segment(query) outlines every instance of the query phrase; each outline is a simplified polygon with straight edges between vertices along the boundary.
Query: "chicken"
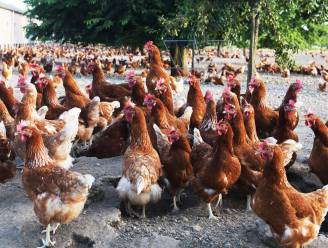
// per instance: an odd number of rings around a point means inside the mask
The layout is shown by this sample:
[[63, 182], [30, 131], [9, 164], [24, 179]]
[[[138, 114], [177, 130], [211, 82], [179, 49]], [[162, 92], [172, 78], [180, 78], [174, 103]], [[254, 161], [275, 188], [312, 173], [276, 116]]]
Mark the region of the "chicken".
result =
[[246, 99], [241, 97], [241, 102], [244, 122], [245, 127], [247, 135], [247, 136], [250, 140], [252, 143], [257, 142], [259, 142], [259, 139], [256, 131], [255, 116], [254, 110], [253, 106], [246, 101]]
[[224, 83], [225, 79], [226, 81], [226, 77], [222, 74], [219, 76], [215, 74], [211, 73], [210, 76], [209, 74], [205, 80], [205, 83], [213, 83], [215, 85], [222, 85], [223, 87]]
[[231, 91], [237, 95], [238, 100], [240, 100], [240, 94], [241, 86], [239, 80], [238, 81], [235, 77], [231, 76], [228, 76], [227, 81], [227, 86], [230, 87]]
[[30, 83], [34, 85], [36, 88], [38, 94], [37, 95], [37, 100], [36, 105], [37, 109], [41, 107], [42, 99], [44, 88], [46, 84], [47, 78], [45, 74], [44, 73], [44, 69], [37, 65], [35, 66], [33, 66], [32, 69], [31, 74], [32, 72], [32, 77], [30, 81]]
[[16, 166], [13, 162], [9, 161], [4, 161], [6, 162], [0, 162], [0, 183], [2, 184], [15, 177], [16, 173]]
[[192, 166], [190, 159], [190, 155], [191, 149], [187, 137], [178, 133], [173, 127], [170, 130], [167, 135], [163, 134], [158, 126], [154, 123], [154, 129], [156, 133], [157, 137], [157, 141], [159, 149], [160, 160], [163, 165], [164, 175], [165, 179], [164, 180], [169, 192], [173, 198], [173, 213], [179, 210], [177, 203], [177, 197], [179, 200], [181, 191], [187, 186], [191, 177], [193, 173]]
[[25, 61], [21, 62], [18, 68], [18, 70], [19, 74], [23, 76], [23, 77], [27, 77], [28, 76], [29, 68], [29, 63]]
[[224, 118], [230, 121], [233, 132], [233, 145], [234, 153], [238, 158], [240, 162], [241, 166], [241, 173], [238, 185], [242, 192], [247, 193], [247, 210], [250, 210], [250, 195], [252, 191], [253, 185], [256, 186], [260, 180], [263, 170], [265, 161], [255, 154], [255, 151], [252, 143], [248, 142], [243, 117], [238, 101], [237, 97], [234, 93], [230, 92], [230, 96], [225, 96], [224, 99], [225, 104], [224, 109]]
[[[297, 97], [303, 87], [302, 83], [300, 80], [296, 80], [296, 82], [290, 85], [282, 102], [280, 106], [277, 110], [279, 112], [281, 108], [285, 108], [283, 107], [290, 103], [290, 99], [291, 100], [298, 106], [300, 106], [301, 103], [297, 102]], [[296, 127], [299, 121], [299, 115], [297, 111], [292, 115], [291, 114], [289, 118], [290, 120], [291, 125], [292, 124], [291, 128], [294, 130]]]
[[0, 183], [4, 183], [9, 180], [16, 176], [16, 166], [14, 162], [10, 160], [14, 160], [14, 154], [13, 154], [11, 146], [8, 139], [7, 138], [6, 133], [6, 129], [4, 124], [1, 120], [0, 125]]
[[[70, 72], [68, 72], [65, 68], [61, 66], [57, 68], [58, 75], [63, 79], [66, 96], [65, 99], [64, 107], [70, 108], [75, 107], [81, 108], [81, 116], [87, 115], [88, 111], [88, 107], [91, 103], [91, 100], [82, 92], [73, 78]], [[98, 118], [99, 124], [101, 125], [101, 129], [111, 122], [111, 115], [113, 108], [116, 108], [117, 104], [111, 104], [104, 102], [99, 102], [99, 108], [100, 114], [102, 118]], [[91, 128], [87, 125], [85, 119], [82, 123], [78, 136], [83, 140], [89, 140], [93, 131], [94, 127]], [[105, 125], [103, 123], [105, 118]]]
[[43, 69], [46, 71], [44, 72], [50, 73], [52, 72], [54, 63], [55, 62], [53, 57], [52, 57], [48, 55], [49, 56], [46, 56], [40, 59], [42, 60], [40, 61], [43, 66]]
[[[233, 146], [235, 155], [237, 156], [240, 161], [242, 169], [240, 179], [238, 183], [239, 187], [244, 193], [248, 194], [247, 200], [247, 209], [250, 209], [250, 195], [252, 187], [257, 186], [262, 175], [265, 162], [260, 156], [256, 154], [256, 148], [259, 142], [257, 141], [252, 142], [246, 134], [246, 130], [242, 114], [237, 97], [234, 93], [230, 92], [229, 94], [223, 95], [223, 99], [225, 103], [224, 111], [225, 119], [229, 120], [231, 124], [234, 134], [234, 141]], [[287, 140], [280, 145], [284, 152], [285, 160], [284, 162], [286, 166], [290, 162], [292, 158], [292, 154], [302, 148], [300, 144], [293, 140]], [[255, 124], [250, 127], [256, 128]], [[254, 134], [255, 130], [249, 132]], [[248, 116], [249, 119], [252, 116]]]
[[94, 97], [90, 103], [84, 108], [82, 109], [79, 120], [79, 125], [78, 129], [77, 136], [80, 141], [84, 141], [84, 145], [86, 148], [86, 142], [89, 141], [89, 145], [93, 144], [92, 143], [92, 136], [94, 129], [98, 124], [100, 115], [99, 109], [100, 101], [99, 97]]
[[17, 109], [18, 101], [15, 97], [13, 92], [13, 88], [7, 86], [5, 82], [4, 81], [0, 81], [0, 98], [6, 106], [11, 116], [15, 116], [16, 114]]
[[279, 113], [270, 108], [267, 104], [266, 99], [266, 89], [265, 85], [263, 81], [259, 79], [253, 78], [249, 84], [248, 89], [251, 95], [250, 102], [253, 105], [255, 113], [255, 118], [257, 130], [258, 135], [262, 138], [266, 138], [266, 137], [270, 136], [275, 127], [277, 126], [278, 122]]
[[60, 167], [49, 157], [40, 132], [35, 128], [23, 125], [21, 130], [19, 130], [19, 135], [22, 140], [26, 140], [26, 156], [22, 179], [23, 185], [26, 192], [33, 204], [35, 213], [42, 225], [46, 226], [46, 238], [43, 242], [43, 247], [47, 247], [54, 244], [50, 237], [50, 230], [54, 233], [60, 224], [66, 224], [77, 218], [82, 211], [90, 189], [94, 181], [94, 177], [90, 175], [83, 175], [77, 172], [72, 172]]
[[205, 101], [207, 105], [206, 108], [206, 112], [203, 119], [199, 129], [201, 135], [205, 142], [209, 144], [213, 147], [215, 146], [217, 138], [216, 126], [217, 122], [216, 105], [212, 92], [208, 90], [205, 94]]
[[[28, 125], [32, 126], [39, 130], [43, 138], [46, 147], [48, 151], [49, 155], [57, 165], [66, 169], [69, 169], [72, 164], [73, 159], [70, 155], [72, 144], [78, 132], [79, 122], [78, 118], [81, 111], [79, 108], [73, 108], [61, 114], [58, 120], [48, 123], [46, 121], [38, 120], [33, 120], [28, 118], [29, 121], [22, 120], [17, 124], [16, 128], [18, 132], [25, 126]], [[19, 140], [17, 136], [14, 141], [14, 145], [16, 153], [22, 158], [24, 159], [26, 152], [24, 148], [25, 144], [23, 140]]]
[[286, 78], [288, 78], [290, 75], [290, 70], [287, 68], [284, 69], [280, 68], [281, 73], [281, 77]]
[[63, 113], [59, 116], [59, 120], [63, 120], [65, 124], [63, 128], [58, 132], [54, 135], [45, 136], [44, 139], [45, 146], [47, 147], [49, 155], [54, 161], [57, 165], [63, 168], [68, 169], [72, 166], [73, 159], [70, 155], [71, 150], [72, 146], [72, 143], [77, 135], [79, 126], [79, 120], [78, 120], [81, 110], [82, 109], [77, 108], [73, 108]]
[[165, 133], [171, 128], [169, 127], [174, 127], [178, 132], [180, 134], [187, 134], [188, 130], [188, 127], [190, 119], [186, 118], [183, 116], [179, 118], [176, 117], [170, 113], [162, 101], [151, 94], [147, 94], [144, 100], [144, 105], [146, 105], [147, 109], [150, 113], [151, 118], [151, 122], [159, 126], [160, 129]]
[[322, 182], [324, 184], [328, 184], [328, 125], [327, 127], [328, 121], [325, 125], [321, 119], [312, 112], [311, 111], [305, 114], [305, 124], [313, 130], [315, 136], [312, 149], [309, 160], [309, 166], [312, 172], [316, 174]]
[[95, 129], [95, 132], [97, 132], [104, 129], [113, 122], [113, 114], [118, 108], [119, 110], [121, 105], [119, 101], [115, 101], [111, 102], [100, 102], [99, 105], [99, 120]]
[[327, 81], [323, 81], [325, 82], [319, 83], [318, 87], [319, 91], [323, 92], [327, 91], [328, 86], [328, 82]]
[[321, 73], [322, 77], [324, 80], [324, 81], [328, 82], [328, 72], [324, 70], [322, 70]]
[[81, 108], [81, 109], [85, 107], [90, 103], [90, 99], [81, 91], [74, 79], [72, 75], [65, 67], [61, 66], [60, 66], [56, 69], [58, 77], [59, 76], [63, 79], [63, 83], [65, 90], [65, 99], [64, 106], [68, 108], [71, 108], [76, 107]]
[[298, 136], [294, 130], [293, 129], [294, 125], [295, 127], [295, 122], [297, 119], [296, 115], [298, 115], [297, 110], [298, 104], [293, 101], [295, 100], [289, 100], [289, 102], [284, 105], [284, 106], [280, 108], [279, 113], [278, 125], [276, 127], [273, 131], [272, 135], [276, 140], [277, 138], [277, 143], [280, 144], [284, 141], [290, 139], [294, 139], [292, 140], [298, 141]]
[[192, 163], [193, 169], [194, 174], [197, 174], [200, 169], [202, 168], [203, 164], [201, 158], [205, 159], [213, 153], [214, 148], [203, 140], [201, 136], [200, 131], [196, 128], [195, 127], [193, 134], [193, 143], [192, 150], [190, 155], [191, 163]]
[[56, 92], [56, 85], [53, 79], [49, 78], [47, 78], [46, 82], [45, 80], [45, 85], [42, 97], [42, 106], [46, 106], [48, 107], [48, 111], [46, 115], [46, 119], [52, 120], [56, 119], [64, 112], [68, 110], [69, 109], [60, 104]]
[[123, 104], [123, 101], [124, 97], [132, 95], [127, 83], [125, 84], [117, 85], [107, 82], [104, 74], [100, 67], [97, 63], [91, 63], [88, 67], [90, 71], [91, 71], [93, 76], [92, 87], [92, 96], [99, 96], [102, 102], [103, 101], [107, 101], [112, 102], [110, 101], [120, 100], [121, 104]]
[[161, 58], [160, 51], [157, 46], [154, 45], [152, 41], [148, 41], [144, 47], [148, 53], [149, 58], [150, 62], [150, 69], [148, 74], [146, 78], [146, 82], [147, 88], [149, 93], [153, 94], [161, 100], [165, 105], [170, 113], [174, 114], [172, 89], [170, 85], [171, 83], [170, 77], [164, 68]]
[[124, 154], [123, 161], [123, 173], [116, 189], [117, 189], [120, 198], [127, 203], [127, 209], [130, 214], [132, 213], [131, 205], [137, 205], [142, 206], [142, 217], [146, 217], [146, 205], [150, 202], [156, 203], [161, 197], [162, 190], [157, 182], [162, 173], [161, 162], [158, 154], [152, 145], [148, 132], [145, 117], [143, 111], [132, 103], [128, 102], [124, 108], [124, 114], [126, 119], [131, 125], [131, 142]]
[[3, 122], [6, 129], [6, 135], [9, 140], [13, 140], [14, 138], [15, 127], [14, 126], [14, 119], [10, 114], [8, 110], [2, 100], [0, 100], [0, 121]]
[[143, 105], [144, 99], [146, 95], [146, 93], [143, 80], [141, 77], [137, 76], [136, 76], [134, 71], [130, 71], [127, 76], [127, 80], [132, 92], [131, 93], [131, 99], [137, 106], [142, 107]]
[[196, 77], [192, 76], [188, 77], [189, 89], [187, 97], [187, 106], [191, 106], [193, 110], [190, 121], [190, 126], [189, 130], [192, 132], [194, 128], [199, 128], [203, 120], [206, 110], [206, 104], [201, 90], [199, 81]]
[[241, 172], [241, 166], [238, 159], [233, 152], [233, 132], [230, 125], [226, 121], [220, 120], [216, 126], [217, 140], [214, 148], [207, 156], [201, 157], [194, 157], [192, 165], [201, 163], [201, 166], [196, 166], [200, 169], [195, 172], [195, 177], [191, 180], [192, 190], [207, 203], [209, 215], [209, 218], [216, 218], [213, 214], [211, 204], [216, 199], [220, 205], [222, 198], [222, 194], [226, 194], [230, 187], [235, 184], [239, 177]]
[[176, 95], [180, 95], [182, 93], [184, 86], [184, 82], [183, 78], [181, 78], [177, 81], [175, 77], [170, 76], [170, 85], [172, 89], [176, 94]]
[[129, 130], [128, 125], [126, 121], [122, 119], [123, 120], [118, 120], [114, 123], [113, 123], [104, 130], [96, 134], [94, 138], [90, 147], [86, 150], [81, 152], [79, 155], [92, 157], [103, 158], [115, 157], [116, 156], [123, 155], [127, 148], [129, 144]]
[[12, 78], [12, 74], [13, 66], [11, 65], [9, 65], [5, 62], [3, 62], [2, 67], [2, 75], [4, 79], [5, 82], [9, 82], [7, 81]]
[[254, 213], [266, 222], [269, 226], [273, 236], [279, 243], [282, 247], [295, 248], [299, 248], [312, 242], [318, 235], [321, 223], [323, 222], [328, 209], [328, 186], [313, 192], [305, 194], [297, 191], [290, 185], [287, 179], [284, 168], [284, 156], [282, 151], [279, 146], [270, 144], [264, 142], [259, 145], [258, 153], [265, 159], [266, 163], [264, 170], [263, 177], [259, 184], [253, 197], [251, 205]]
[[[21, 125], [22, 120], [24, 122], [28, 122], [32, 125], [38, 128], [45, 139], [46, 140], [51, 137], [58, 135], [58, 132], [63, 131], [65, 127], [68, 123], [64, 122], [67, 120], [67, 122], [72, 122], [70, 125], [74, 125], [73, 124], [72, 120], [77, 120], [78, 114], [73, 114], [76, 112], [72, 111], [68, 111], [71, 113], [77, 118], [69, 119], [47, 120], [40, 116], [36, 110], [35, 110], [37, 94], [36, 90], [33, 84], [27, 83], [24, 88], [24, 95], [21, 102], [19, 104], [18, 111], [15, 120], [15, 126]], [[25, 145], [16, 136], [14, 142], [15, 152], [23, 159], [25, 155]], [[50, 143], [50, 147], [52, 145], [56, 146], [56, 142], [54, 143]], [[51, 151], [54, 148], [48, 147]]]
[[317, 76], [318, 74], [318, 70], [315, 64], [315, 62], [311, 62], [313, 63], [309, 63], [311, 64], [307, 66], [302, 66], [301, 68], [301, 72], [304, 74], [308, 75]]
[[115, 63], [114, 68], [114, 73], [116, 73], [120, 75], [124, 74], [126, 69], [126, 65], [124, 64], [120, 64], [116, 65]]

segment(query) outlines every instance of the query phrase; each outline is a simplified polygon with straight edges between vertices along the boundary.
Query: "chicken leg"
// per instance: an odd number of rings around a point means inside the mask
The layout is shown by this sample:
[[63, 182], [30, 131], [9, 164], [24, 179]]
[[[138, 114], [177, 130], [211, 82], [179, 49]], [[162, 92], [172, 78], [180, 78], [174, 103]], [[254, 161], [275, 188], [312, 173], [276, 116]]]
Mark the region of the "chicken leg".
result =
[[55, 241], [51, 241], [50, 236], [51, 226], [52, 225], [48, 224], [46, 230], [46, 239], [44, 239], [46, 240], [42, 239], [43, 246], [37, 248], [45, 248], [50, 246], [54, 246], [55, 242], [56, 243]]
[[179, 210], [178, 206], [177, 205], [177, 196], [173, 196], [173, 208], [172, 212], [178, 212]]
[[[52, 232], [53, 236], [56, 232], [56, 231], [60, 225], [59, 223], [56, 223], [52, 226], [51, 224], [50, 228], [50, 232]], [[47, 229], [46, 229], [41, 232], [42, 233], [46, 233], [47, 231]]]
[[246, 210], [248, 212], [252, 210], [251, 207], [251, 198], [252, 200], [251, 195], [247, 195], [247, 199]]
[[208, 203], [207, 206], [208, 206], [209, 218], [210, 219], [219, 219], [215, 216], [214, 216], [211, 205], [211, 203]]
[[144, 204], [142, 207], [142, 213], [141, 218], [146, 218], [146, 207]]
[[215, 206], [216, 209], [218, 206], [222, 206], [223, 201], [222, 198], [222, 194], [219, 194], [217, 202]]

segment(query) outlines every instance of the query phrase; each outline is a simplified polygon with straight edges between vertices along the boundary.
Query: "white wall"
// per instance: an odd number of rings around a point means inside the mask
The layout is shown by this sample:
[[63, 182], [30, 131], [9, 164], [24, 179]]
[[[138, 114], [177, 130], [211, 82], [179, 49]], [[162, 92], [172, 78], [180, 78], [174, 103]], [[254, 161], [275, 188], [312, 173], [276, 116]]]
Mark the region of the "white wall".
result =
[[0, 44], [1, 46], [6, 45], [21, 44], [28, 43], [28, 39], [25, 38], [25, 31], [24, 31], [23, 27], [27, 25], [28, 22], [27, 17], [21, 14], [10, 10], [4, 9], [0, 7]]

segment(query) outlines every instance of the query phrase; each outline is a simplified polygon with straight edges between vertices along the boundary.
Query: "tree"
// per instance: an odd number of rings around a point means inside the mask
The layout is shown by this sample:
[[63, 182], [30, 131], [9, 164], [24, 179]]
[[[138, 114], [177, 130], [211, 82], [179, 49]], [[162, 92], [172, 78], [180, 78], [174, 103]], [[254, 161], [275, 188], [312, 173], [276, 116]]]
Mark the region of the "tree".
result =
[[253, 0], [251, 4], [252, 12], [251, 30], [250, 45], [249, 54], [248, 71], [247, 80], [248, 84], [250, 82], [253, 75], [255, 75], [256, 71], [256, 54], [258, 41], [258, 37], [260, 21], [260, 15], [259, 11], [260, 5], [259, 6], [260, 2], [259, 0]]
[[[256, 47], [265, 47], [275, 49], [276, 62], [283, 67], [292, 66], [293, 62], [290, 58], [290, 53], [300, 49], [309, 47], [313, 44], [322, 44], [327, 45], [328, 0], [243, 0], [237, 1], [215, 0], [127, 0], [123, 1], [115, 0], [71, 0], [67, 1], [55, 0], [25, 0], [28, 5], [27, 15], [34, 21], [26, 27], [28, 35], [35, 39], [89, 43], [102, 43], [112, 45], [122, 45], [139, 46], [148, 40], [154, 40], [157, 44], [165, 38], [184, 39], [191, 39], [195, 36], [199, 43], [211, 39], [223, 39], [240, 47], [250, 46], [251, 57], [254, 58]], [[182, 58], [180, 62], [181, 68], [186, 68], [185, 58], [186, 54], [185, 45], [181, 43], [179, 47], [170, 49], [175, 58]], [[255, 60], [250, 59], [250, 72], [254, 73]]]
[[[205, 0], [203, 1], [183, 0], [181, 1], [177, 1], [175, 5], [175, 11], [165, 16], [161, 16], [159, 19], [164, 29], [163, 33], [166, 37], [171, 39], [188, 40], [192, 40], [195, 38], [208, 36], [212, 32], [206, 32], [210, 29], [208, 28], [213, 25], [213, 22], [210, 22], [214, 10], [211, 6], [210, 1]], [[173, 65], [171, 72], [172, 75], [176, 75], [176, 70], [175, 66], [183, 70], [184, 74], [186, 74], [188, 70], [187, 58], [188, 54], [187, 50], [188, 42], [181, 42], [177, 43], [170, 43], [170, 53], [173, 60]]]
[[27, 34], [33, 39], [62, 41], [63, 42], [102, 43], [112, 45], [120, 45], [140, 46], [148, 40], [160, 41], [162, 37], [161, 34], [162, 27], [157, 16], [165, 16], [174, 7], [174, 0], [161, 1], [159, 0], [106, 0], [102, 1], [96, 0], [86, 0], [82, 1], [78, 0], [63, 1], [59, 0], [26, 0], [28, 7], [27, 16], [33, 20], [37, 19], [27, 26]]

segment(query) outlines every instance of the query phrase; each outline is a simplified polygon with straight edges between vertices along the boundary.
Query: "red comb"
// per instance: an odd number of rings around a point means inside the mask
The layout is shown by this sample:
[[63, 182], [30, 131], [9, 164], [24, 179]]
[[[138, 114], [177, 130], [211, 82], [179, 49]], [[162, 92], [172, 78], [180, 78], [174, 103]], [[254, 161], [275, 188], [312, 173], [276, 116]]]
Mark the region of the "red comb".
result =
[[19, 122], [16, 127], [16, 131], [18, 132], [22, 131], [23, 128], [26, 127], [28, 123], [24, 120], [23, 120]]
[[144, 47], [147, 51], [151, 51], [152, 50], [153, 42], [154, 41], [147, 41], [144, 46]]
[[136, 74], [134, 70], [133, 70], [129, 72], [126, 77], [126, 79], [129, 83], [136, 75]]

